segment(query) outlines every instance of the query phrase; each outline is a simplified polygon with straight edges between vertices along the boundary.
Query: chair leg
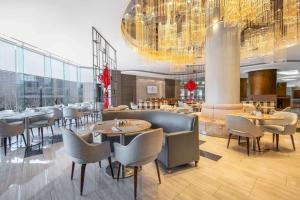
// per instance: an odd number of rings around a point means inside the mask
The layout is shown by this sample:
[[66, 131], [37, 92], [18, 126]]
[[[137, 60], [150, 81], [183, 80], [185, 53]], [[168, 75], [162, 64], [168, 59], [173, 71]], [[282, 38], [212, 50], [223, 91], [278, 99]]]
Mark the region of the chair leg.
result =
[[81, 178], [80, 191], [80, 195], [82, 195], [84, 183], [84, 179], [85, 173], [86, 164], [82, 164], [81, 169]]
[[11, 141], [11, 137], [8, 137], [9, 143], [10, 148], [12, 143]]
[[273, 136], [272, 135], [273, 143], [274, 145], [275, 138], [275, 134], [274, 133], [272, 134]]
[[44, 145], [44, 141], [43, 128], [41, 128], [41, 132], [42, 142], [42, 147]]
[[238, 136], [238, 143], [240, 146], [240, 142], [241, 136]]
[[249, 157], [250, 151], [249, 142], [249, 138], [248, 137], [246, 138], [247, 142], [247, 153]]
[[293, 135], [290, 135], [293, 147], [294, 151], [296, 150], [295, 146], [294, 139]]
[[261, 151], [260, 146], [260, 137], [258, 137], [256, 138], [259, 152]]
[[4, 143], [3, 145], [4, 149], [4, 153], [6, 157], [7, 149], [7, 138], [4, 138], [3, 141]]
[[24, 134], [21, 134], [24, 142], [25, 144], [26, 147], [27, 145], [27, 144]]
[[52, 136], [54, 136], [54, 133], [52, 125], [49, 127], [51, 128]]
[[276, 134], [276, 151], [280, 150], [279, 149], [279, 134]]
[[121, 164], [120, 162], [118, 166], [117, 180], [118, 182], [119, 180], [120, 174]]
[[102, 166], [101, 161], [99, 161], [99, 166], [101, 169]]
[[111, 172], [112, 177], [114, 180], [114, 174], [112, 166], [111, 157], [108, 157], [108, 160]]
[[136, 199], [137, 195], [137, 191], [138, 177], [138, 168], [136, 165], [134, 168], [134, 199]]
[[227, 149], [228, 149], [230, 142], [230, 141], [232, 134], [230, 133], [228, 138]]
[[155, 159], [156, 168], [159, 182], [160, 185], [161, 183], [160, 170], [159, 171], [158, 161], [159, 160]]
[[75, 162], [72, 161], [72, 165], [71, 174], [71, 180], [73, 180], [74, 169], [75, 167]]
[[195, 163], [195, 167], [199, 166], [198, 165], [198, 162], [200, 161], [196, 160]]
[[34, 136], [33, 131], [34, 130], [30, 129], [32, 137], [33, 139]]

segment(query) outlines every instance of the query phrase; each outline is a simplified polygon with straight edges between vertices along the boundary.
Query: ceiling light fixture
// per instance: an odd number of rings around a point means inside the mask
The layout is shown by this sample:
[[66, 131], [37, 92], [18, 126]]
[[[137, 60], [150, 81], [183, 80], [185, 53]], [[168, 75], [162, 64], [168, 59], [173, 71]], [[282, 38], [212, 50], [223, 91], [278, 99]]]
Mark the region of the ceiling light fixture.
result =
[[[194, 0], [161, 0], [155, 1], [135, 0], [131, 0], [130, 5], [136, 5], [133, 10], [129, 11], [129, 17], [124, 16], [121, 27], [123, 35], [127, 42], [144, 57], [156, 60], [166, 61], [170, 61], [176, 65], [184, 65], [195, 63], [197, 58], [204, 59], [205, 49], [205, 40], [207, 28], [216, 22], [222, 21], [226, 27], [239, 27], [241, 39], [241, 58], [245, 59], [257, 57], [271, 56], [273, 60], [269, 62], [286, 60], [286, 53], [284, 49], [289, 46], [300, 42], [300, 15], [299, 4], [300, 0]], [[215, 18], [217, 9], [219, 14], [217, 20]]]
[[278, 71], [277, 74], [284, 75], [299, 75], [299, 71], [297, 70], [288, 70], [286, 71]]

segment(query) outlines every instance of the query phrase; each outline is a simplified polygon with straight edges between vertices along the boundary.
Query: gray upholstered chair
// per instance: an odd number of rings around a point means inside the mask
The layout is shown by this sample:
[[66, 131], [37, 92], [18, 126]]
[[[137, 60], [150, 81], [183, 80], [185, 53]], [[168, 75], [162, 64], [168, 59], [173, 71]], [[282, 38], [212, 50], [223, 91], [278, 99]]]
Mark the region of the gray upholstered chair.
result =
[[82, 104], [81, 109], [81, 110], [84, 120], [86, 120], [87, 124], [88, 122], [89, 116], [92, 116], [93, 118], [93, 114], [92, 105], [88, 104]]
[[7, 147], [7, 138], [9, 138], [15, 136], [22, 135], [24, 142], [26, 145], [26, 141], [23, 132], [24, 134], [24, 131], [25, 127], [23, 122], [20, 122], [8, 123], [1, 120], [0, 121], [0, 138], [3, 138], [4, 142], [3, 146], [4, 148], [4, 153], [6, 157]]
[[29, 127], [33, 135], [33, 133], [32, 129], [37, 127], [38, 131], [38, 134], [41, 135], [42, 145], [44, 144], [44, 128], [46, 128], [50, 127], [52, 135], [53, 137], [54, 135], [53, 127], [55, 120], [55, 114], [53, 112], [40, 116], [33, 117], [29, 119]]
[[276, 136], [276, 149], [278, 152], [279, 146], [279, 135], [290, 135], [294, 151], [295, 150], [296, 150], [294, 142], [294, 137], [292, 136], [296, 133], [298, 117], [297, 114], [289, 112], [277, 112], [272, 115], [283, 118], [283, 120], [277, 120], [267, 121], [263, 121], [261, 124], [261, 126], [264, 131], [273, 133], [273, 144], [274, 142], [275, 134]]
[[48, 109], [50, 110], [54, 113], [53, 114], [54, 121], [57, 121], [58, 123], [59, 126], [60, 120], [62, 120], [62, 125], [64, 125], [63, 115], [63, 111], [61, 109], [55, 107]]
[[138, 110], [138, 105], [137, 105], [132, 102], [130, 102], [130, 108], [133, 110]]
[[116, 160], [121, 164], [119, 164], [118, 175], [117, 177], [119, 181], [120, 169], [121, 165], [126, 166], [134, 167], [134, 196], [136, 200], [137, 189], [138, 169], [141, 165], [145, 165], [151, 162], [155, 161], [158, 177], [159, 183], [161, 183], [160, 175], [157, 158], [162, 149], [163, 136], [163, 132], [162, 128], [157, 129], [145, 132], [135, 137], [128, 145], [124, 146], [118, 143], [114, 143], [115, 152], [115, 156]]
[[70, 107], [66, 107], [64, 108], [63, 109], [63, 116], [65, 120], [65, 125], [67, 120], [69, 120], [70, 121], [69, 128], [71, 128], [72, 121], [74, 118], [76, 127], [79, 125], [79, 121], [80, 119], [82, 125], [81, 116], [82, 118], [82, 113], [81, 113], [79, 108]]
[[63, 141], [65, 150], [72, 160], [71, 180], [73, 180], [73, 176], [75, 165], [74, 163], [81, 164], [81, 180], [80, 193], [82, 196], [83, 187], [84, 183], [84, 179], [86, 164], [91, 163], [99, 162], [101, 168], [101, 160], [108, 159], [112, 176], [114, 177], [111, 163], [110, 150], [110, 146], [109, 142], [97, 143], [99, 144], [93, 143], [93, 134], [91, 133], [80, 136], [70, 130], [64, 129], [63, 134]]
[[287, 107], [282, 110], [279, 112], [290, 112], [291, 111], [291, 107]]
[[249, 157], [250, 146], [249, 148], [249, 138], [251, 138], [256, 139], [258, 146], [259, 152], [260, 150], [260, 137], [263, 136], [263, 131], [259, 128], [261, 127], [257, 126], [252, 122], [250, 120], [240, 116], [228, 115], [224, 118], [226, 119], [226, 123], [228, 130], [229, 135], [228, 140], [227, 148], [229, 147], [230, 141], [232, 135], [236, 135], [239, 136], [239, 141], [240, 139], [240, 137], [245, 137], [247, 141], [247, 153]]
[[244, 112], [250, 113], [251, 112], [256, 111], [256, 107], [252, 104], [243, 104], [243, 108]]

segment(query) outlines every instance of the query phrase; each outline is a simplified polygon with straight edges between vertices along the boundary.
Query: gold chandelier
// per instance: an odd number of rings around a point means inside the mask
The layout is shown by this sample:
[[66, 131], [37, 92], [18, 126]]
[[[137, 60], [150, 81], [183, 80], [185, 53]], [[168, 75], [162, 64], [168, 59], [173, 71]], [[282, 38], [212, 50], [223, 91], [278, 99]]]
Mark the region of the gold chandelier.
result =
[[[238, 26], [241, 36], [241, 58], [248, 58], [273, 55], [276, 50], [285, 48], [298, 43], [300, 38], [300, 0], [132, 0], [127, 9], [123, 19], [121, 27], [123, 35], [127, 42], [140, 54], [147, 58], [164, 61], [170, 61], [177, 65], [195, 64], [204, 58], [205, 39], [207, 27], [219, 21], [223, 21], [226, 26]], [[215, 10], [218, 10], [218, 18], [215, 22]]]

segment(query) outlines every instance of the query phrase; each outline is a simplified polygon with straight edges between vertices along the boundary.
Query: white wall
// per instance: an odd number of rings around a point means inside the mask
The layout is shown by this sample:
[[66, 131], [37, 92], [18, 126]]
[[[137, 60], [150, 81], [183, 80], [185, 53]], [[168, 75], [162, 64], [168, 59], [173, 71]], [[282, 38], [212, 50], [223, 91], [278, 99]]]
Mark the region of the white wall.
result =
[[[158, 79], [146, 77], [142, 77], [138, 76], [136, 78], [136, 93], [137, 103], [141, 98], [141, 100], [145, 100], [148, 98], [158, 98], [165, 97], [165, 80], [163, 79]], [[157, 86], [158, 90], [158, 93], [156, 94], [148, 94], [147, 91], [147, 86]]]

